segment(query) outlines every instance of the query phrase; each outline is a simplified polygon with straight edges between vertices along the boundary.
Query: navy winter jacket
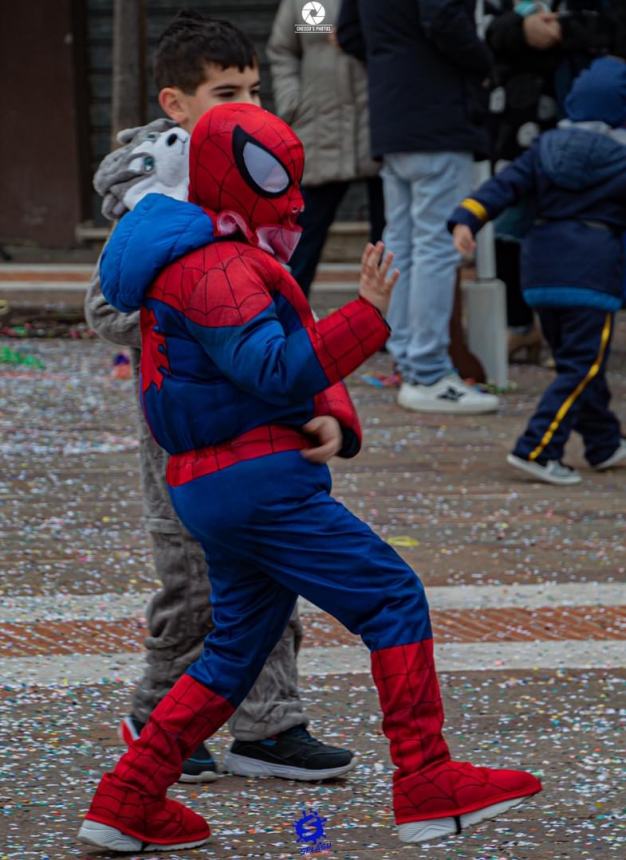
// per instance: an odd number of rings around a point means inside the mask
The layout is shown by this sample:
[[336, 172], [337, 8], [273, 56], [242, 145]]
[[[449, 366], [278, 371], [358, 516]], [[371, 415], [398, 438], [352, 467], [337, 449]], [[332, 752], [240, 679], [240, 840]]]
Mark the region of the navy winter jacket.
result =
[[608, 135], [575, 125], [544, 133], [529, 150], [481, 187], [455, 209], [448, 224], [450, 231], [457, 224], [467, 224], [475, 234], [487, 222], [526, 195], [531, 195], [535, 209], [535, 221], [522, 246], [522, 287], [527, 304], [534, 307], [590, 307], [614, 312], [621, 307], [623, 296], [624, 249], [623, 236], [626, 229], [626, 146]]
[[337, 35], [341, 48], [367, 62], [368, 73], [371, 141], [372, 156], [378, 158], [387, 153], [423, 151], [464, 151], [484, 154], [487, 150], [487, 134], [482, 124], [486, 114], [486, 91], [481, 91], [481, 83], [489, 74], [491, 67], [491, 53], [477, 35], [474, 18], [475, 0], [344, 0], [338, 22]]

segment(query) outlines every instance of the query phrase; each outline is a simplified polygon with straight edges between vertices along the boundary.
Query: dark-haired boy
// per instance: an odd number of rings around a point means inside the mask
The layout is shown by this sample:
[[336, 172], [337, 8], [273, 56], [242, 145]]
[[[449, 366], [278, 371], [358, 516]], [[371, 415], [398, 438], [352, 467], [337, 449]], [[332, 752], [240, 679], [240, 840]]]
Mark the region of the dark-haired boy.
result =
[[[157, 445], [140, 416], [140, 460], [146, 524], [152, 544], [156, 570], [162, 585], [147, 609], [147, 665], [133, 697], [131, 715], [122, 721], [122, 735], [128, 744], [135, 739], [154, 708], [201, 651], [204, 638], [211, 628], [210, 589], [203, 549], [186, 531], [172, 509], [165, 481], [165, 454]], [[303, 634], [296, 611], [252, 691], [228, 723], [235, 740], [224, 762], [230, 771], [245, 775], [268, 775], [307, 780], [337, 777], [352, 768], [352, 752], [317, 742], [306, 730], [308, 721], [298, 692], [296, 659]], [[181, 13], [162, 34], [155, 52], [154, 73], [162, 109], [178, 128], [190, 133], [200, 117], [211, 107], [226, 101], [260, 104], [259, 68], [254, 48], [245, 35], [228, 22], [207, 20], [197, 13]], [[148, 174], [125, 162], [119, 149], [105, 160], [96, 177], [96, 187], [104, 197], [103, 210], [117, 216], [140, 200], [141, 190], [171, 192], [155, 184], [154, 155], [145, 156]], [[109, 305], [101, 294], [97, 267], [88, 292], [85, 309], [88, 322], [104, 339], [133, 348], [133, 363], [137, 369], [140, 341], [138, 313], [122, 314]], [[155, 158], [171, 159], [162, 174], [179, 174], [184, 160], [179, 155], [186, 144], [186, 134], [167, 134], [168, 121], [162, 120], [153, 129], [135, 130], [125, 139], [133, 154], [145, 149], [145, 138], [166, 134], [166, 144]], [[308, 454], [313, 461], [325, 462], [342, 448], [342, 433], [335, 419], [323, 416], [307, 427], [319, 445]], [[215, 761], [202, 743], [184, 764], [182, 782], [209, 782], [217, 776]]]

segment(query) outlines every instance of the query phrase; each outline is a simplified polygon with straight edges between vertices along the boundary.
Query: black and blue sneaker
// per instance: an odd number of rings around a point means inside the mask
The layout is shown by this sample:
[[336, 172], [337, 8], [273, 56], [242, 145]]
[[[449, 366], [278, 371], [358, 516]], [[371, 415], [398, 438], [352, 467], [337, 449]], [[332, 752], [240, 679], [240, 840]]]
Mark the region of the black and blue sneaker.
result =
[[[185, 760], [179, 782], [186, 783], [205, 783], [214, 781], [219, 778], [217, 766], [210, 752], [204, 743], [200, 743], [190, 757]], [[144, 724], [131, 715], [123, 719], [120, 725], [119, 734], [121, 740], [129, 747], [139, 736]]]
[[270, 738], [252, 742], [235, 740], [224, 758], [224, 769], [234, 774], [242, 776], [268, 776], [305, 781], [327, 780], [341, 776], [351, 770], [355, 766], [354, 755], [350, 750], [334, 747], [323, 743], [312, 736], [304, 725], [298, 725]]

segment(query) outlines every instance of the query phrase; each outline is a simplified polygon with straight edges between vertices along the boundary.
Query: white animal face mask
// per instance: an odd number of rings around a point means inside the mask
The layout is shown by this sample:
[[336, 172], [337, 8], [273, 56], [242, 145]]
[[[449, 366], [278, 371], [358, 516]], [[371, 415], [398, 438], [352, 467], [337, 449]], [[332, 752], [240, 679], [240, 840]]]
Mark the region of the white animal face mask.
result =
[[188, 191], [188, 162], [189, 134], [179, 126], [163, 132], [150, 132], [145, 140], [129, 151], [127, 167], [129, 173], [136, 172], [141, 178], [130, 184], [122, 198], [125, 207], [130, 210], [148, 193], [161, 193], [178, 200], [186, 200]]
[[105, 217], [111, 220], [119, 218], [127, 211], [132, 209], [148, 193], [161, 193], [180, 200], [187, 199], [189, 134], [167, 118], [160, 118], [145, 126], [126, 129], [117, 134], [117, 139], [122, 146], [108, 154], [101, 163], [94, 177], [94, 187], [103, 198], [102, 211]]

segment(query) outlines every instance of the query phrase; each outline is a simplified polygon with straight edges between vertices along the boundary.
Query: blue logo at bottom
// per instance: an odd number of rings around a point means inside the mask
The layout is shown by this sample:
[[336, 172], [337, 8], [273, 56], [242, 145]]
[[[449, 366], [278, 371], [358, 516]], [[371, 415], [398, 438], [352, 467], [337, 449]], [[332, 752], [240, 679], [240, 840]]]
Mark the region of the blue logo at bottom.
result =
[[325, 828], [326, 818], [322, 818], [318, 812], [312, 808], [309, 809], [303, 808], [301, 817], [296, 819], [293, 825], [297, 838], [297, 843], [303, 843], [300, 848], [300, 855], [309, 855], [326, 852], [332, 849], [332, 843], [326, 839]]

